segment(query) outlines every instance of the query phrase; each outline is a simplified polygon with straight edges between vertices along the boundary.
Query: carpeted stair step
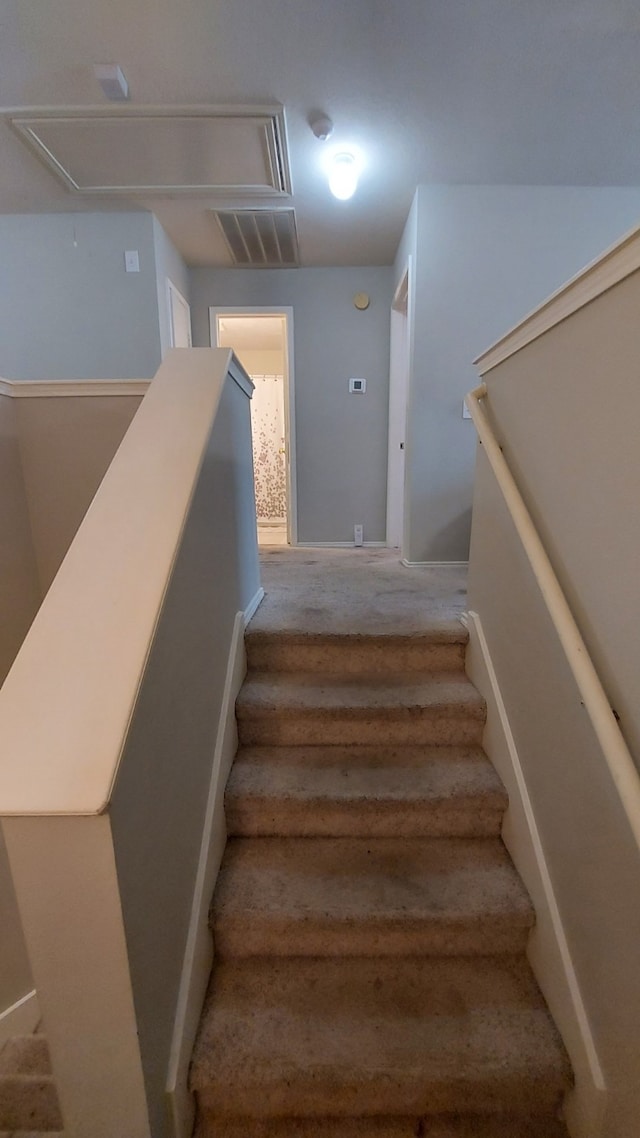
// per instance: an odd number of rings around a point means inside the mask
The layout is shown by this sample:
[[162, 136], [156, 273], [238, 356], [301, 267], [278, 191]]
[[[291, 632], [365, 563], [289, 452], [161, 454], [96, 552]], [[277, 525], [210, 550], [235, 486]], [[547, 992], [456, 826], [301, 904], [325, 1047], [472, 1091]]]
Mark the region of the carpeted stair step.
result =
[[248, 665], [251, 670], [264, 671], [339, 673], [385, 673], [393, 675], [399, 672], [420, 671], [463, 671], [468, 632], [458, 619], [442, 618], [433, 622], [430, 628], [410, 635], [390, 632], [373, 634], [359, 633], [346, 634], [294, 631], [275, 631], [249, 627], [245, 637]]
[[391, 681], [388, 677], [356, 676], [343, 677], [282, 673], [249, 673], [235, 706], [241, 744], [282, 745], [362, 744], [395, 745], [428, 744], [465, 745], [480, 744], [485, 716], [485, 704], [478, 692], [463, 675], [444, 673], [425, 674], [415, 673], [400, 674]]
[[484, 955], [523, 952], [535, 917], [527, 894], [500, 839], [312, 838], [237, 838], [229, 840], [214, 897], [212, 924], [216, 953], [222, 958], [256, 956], [341, 956]]
[[563, 1123], [544, 1115], [527, 1119], [512, 1115], [504, 1117], [442, 1116], [383, 1118], [306, 1119], [296, 1118], [259, 1120], [248, 1118], [218, 1118], [213, 1123], [202, 1117], [196, 1130], [195, 1138], [570, 1138]]
[[401, 968], [397, 959], [261, 959], [219, 964], [214, 970], [192, 1063], [192, 1084], [204, 1117], [391, 1116], [420, 1116], [452, 1113], [542, 1115], [554, 1117], [570, 1078], [566, 1057], [526, 961], [517, 957], [403, 959]]
[[241, 749], [235, 761], [226, 790], [225, 807], [227, 830], [231, 835], [258, 836], [351, 836], [386, 837], [487, 836], [499, 834], [508, 799], [500, 780], [483, 751], [476, 747], [352, 747], [248, 747]]
[[0, 1129], [11, 1132], [18, 1131], [50, 1132], [62, 1130], [62, 1123], [56, 1090], [52, 1075], [47, 1042], [42, 1034], [14, 1037], [5, 1042], [0, 1051]]

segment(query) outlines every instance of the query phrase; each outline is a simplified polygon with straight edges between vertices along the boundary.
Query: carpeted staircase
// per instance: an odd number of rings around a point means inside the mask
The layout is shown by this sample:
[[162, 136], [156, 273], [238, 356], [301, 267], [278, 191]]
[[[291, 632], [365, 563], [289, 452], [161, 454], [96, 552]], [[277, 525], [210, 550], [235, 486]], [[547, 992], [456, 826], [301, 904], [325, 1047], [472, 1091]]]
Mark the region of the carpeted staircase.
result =
[[566, 1056], [525, 958], [525, 946], [534, 918], [531, 904], [499, 838], [506, 793], [480, 746], [486, 709], [463, 671], [466, 633], [457, 619], [440, 619], [418, 635], [330, 635], [247, 630], [248, 675], [236, 706], [241, 747], [227, 787], [226, 808], [229, 840], [211, 911], [216, 961], [192, 1064], [192, 1086], [198, 1098], [198, 1138], [558, 1138], [567, 1134], [557, 1116], [570, 1076]]
[[14, 1037], [0, 1045], [0, 1138], [28, 1138], [32, 1136], [45, 1134], [50, 1138], [59, 1138], [62, 1124], [55, 1085], [52, 1076], [47, 1041], [41, 1033]]

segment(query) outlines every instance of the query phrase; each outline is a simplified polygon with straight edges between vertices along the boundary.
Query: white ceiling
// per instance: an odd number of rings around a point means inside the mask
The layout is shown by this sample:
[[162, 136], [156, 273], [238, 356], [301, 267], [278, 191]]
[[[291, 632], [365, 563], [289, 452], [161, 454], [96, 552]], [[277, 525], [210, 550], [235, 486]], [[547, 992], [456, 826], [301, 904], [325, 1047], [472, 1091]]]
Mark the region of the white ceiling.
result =
[[[0, 7], [0, 106], [86, 106], [101, 101], [91, 67], [96, 62], [119, 62], [128, 80], [133, 104], [282, 103], [286, 110], [295, 206], [303, 265], [388, 264], [393, 258], [415, 187], [419, 182], [611, 185], [640, 185], [640, 3], [636, 0], [189, 0], [2, 0]], [[131, 202], [72, 197], [4, 123], [0, 125], [0, 212], [131, 208]], [[188, 262], [196, 264], [229, 264], [229, 255], [210, 211], [209, 198], [136, 198], [136, 204], [153, 209]], [[346, 204], [331, 199], [320, 167], [328, 146], [348, 143], [359, 146], [366, 162], [357, 196]], [[332, 116], [336, 129], [330, 144], [317, 142], [306, 123], [315, 108]]]
[[244, 350], [257, 351], [261, 350], [272, 351], [283, 351], [285, 333], [284, 318], [279, 316], [246, 316], [224, 315], [219, 318], [219, 328], [218, 341], [220, 346], [232, 348], [237, 351]]

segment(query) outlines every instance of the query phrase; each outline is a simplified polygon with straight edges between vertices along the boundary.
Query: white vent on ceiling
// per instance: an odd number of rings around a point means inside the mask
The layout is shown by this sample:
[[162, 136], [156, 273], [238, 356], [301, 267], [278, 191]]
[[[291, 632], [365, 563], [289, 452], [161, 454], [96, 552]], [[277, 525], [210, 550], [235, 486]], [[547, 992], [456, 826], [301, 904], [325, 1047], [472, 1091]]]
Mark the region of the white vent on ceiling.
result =
[[219, 211], [214, 214], [223, 234], [234, 263], [239, 266], [252, 267], [297, 267], [300, 263], [294, 210], [243, 210]]
[[6, 110], [0, 113], [47, 166], [62, 180], [71, 192], [86, 194], [135, 194], [156, 195], [186, 193], [228, 198], [232, 196], [271, 197], [291, 194], [291, 184], [283, 108], [279, 104], [266, 106], [195, 107], [179, 108], [145, 107], [119, 107]]

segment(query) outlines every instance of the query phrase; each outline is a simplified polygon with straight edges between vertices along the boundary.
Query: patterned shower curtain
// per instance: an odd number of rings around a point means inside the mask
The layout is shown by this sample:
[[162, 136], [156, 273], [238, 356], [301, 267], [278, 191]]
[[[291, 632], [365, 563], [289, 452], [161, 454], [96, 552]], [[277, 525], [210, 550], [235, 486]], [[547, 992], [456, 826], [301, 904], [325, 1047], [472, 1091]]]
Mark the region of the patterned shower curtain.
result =
[[284, 409], [284, 383], [282, 375], [252, 375], [255, 388], [251, 403], [252, 433], [257, 517], [261, 520], [286, 520], [286, 465]]

